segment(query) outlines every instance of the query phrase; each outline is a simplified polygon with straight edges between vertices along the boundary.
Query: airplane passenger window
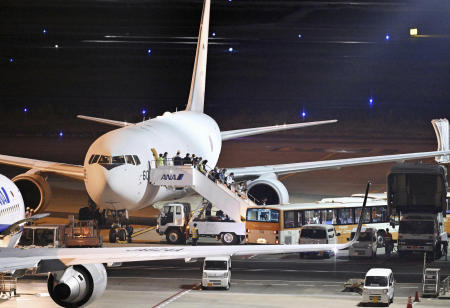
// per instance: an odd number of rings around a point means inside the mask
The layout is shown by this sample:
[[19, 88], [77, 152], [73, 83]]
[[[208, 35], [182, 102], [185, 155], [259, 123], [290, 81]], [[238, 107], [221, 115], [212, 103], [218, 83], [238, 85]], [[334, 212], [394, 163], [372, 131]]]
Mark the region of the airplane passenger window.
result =
[[137, 155], [133, 155], [133, 157], [136, 163], [136, 165], [140, 165], [141, 164], [139, 159]]
[[111, 163], [111, 158], [112, 157], [103, 155], [101, 156], [100, 157], [98, 161], [99, 164], [107, 164]]
[[125, 164], [125, 159], [123, 155], [119, 155], [121, 156], [113, 156], [112, 159], [112, 163], [115, 164]]
[[125, 158], [127, 164], [130, 164], [135, 165], [135, 163], [132, 156], [130, 155], [126, 155]]

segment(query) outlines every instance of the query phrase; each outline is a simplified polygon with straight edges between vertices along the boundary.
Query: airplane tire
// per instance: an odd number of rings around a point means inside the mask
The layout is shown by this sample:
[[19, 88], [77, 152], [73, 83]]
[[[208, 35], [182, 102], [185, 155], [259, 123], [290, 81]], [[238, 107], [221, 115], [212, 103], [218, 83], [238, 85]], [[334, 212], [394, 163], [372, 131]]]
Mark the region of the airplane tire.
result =
[[119, 229], [117, 234], [120, 241], [125, 241], [127, 240], [126, 231], [123, 229]]
[[116, 238], [117, 234], [115, 229], [110, 229], [109, 234], [109, 241], [110, 243], [114, 243], [116, 242]]

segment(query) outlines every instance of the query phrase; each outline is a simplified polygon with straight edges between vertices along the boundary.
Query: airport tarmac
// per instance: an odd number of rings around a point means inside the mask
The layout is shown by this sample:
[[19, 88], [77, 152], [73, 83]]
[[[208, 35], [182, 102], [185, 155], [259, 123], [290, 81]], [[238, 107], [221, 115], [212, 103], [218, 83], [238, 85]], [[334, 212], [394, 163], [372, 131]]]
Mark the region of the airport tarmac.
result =
[[[183, 261], [164, 261], [144, 262], [124, 264], [121, 268], [108, 268], [108, 288], [101, 298], [90, 307], [120, 307], [124, 305], [132, 307], [199, 307], [203, 306], [220, 307], [284, 307], [288, 306], [309, 307], [316, 305], [323, 307], [357, 307], [362, 297], [357, 293], [344, 291], [344, 282], [351, 278], [363, 278], [368, 269], [375, 267], [385, 267], [392, 268], [396, 282], [394, 304], [390, 307], [405, 307], [409, 295], [413, 297], [416, 290], [421, 291], [422, 258], [409, 259], [400, 261], [395, 255], [388, 259], [383, 254], [383, 249], [379, 249], [379, 256], [375, 259], [348, 259], [347, 252], [339, 252], [335, 258], [326, 259], [316, 258], [299, 259], [297, 255], [259, 256], [250, 259], [232, 258], [232, 290], [201, 290], [199, 285], [201, 278], [201, 262], [187, 263]], [[34, 307], [51, 307], [55, 306], [47, 294], [45, 276], [34, 279], [24, 278], [19, 285], [19, 297], [3, 302], [2, 307], [27, 307], [32, 300]], [[416, 307], [448, 307], [450, 300], [450, 293], [440, 299], [421, 298], [421, 302], [414, 305]], [[439, 260], [431, 265], [440, 268], [443, 276], [450, 274], [450, 262]]]

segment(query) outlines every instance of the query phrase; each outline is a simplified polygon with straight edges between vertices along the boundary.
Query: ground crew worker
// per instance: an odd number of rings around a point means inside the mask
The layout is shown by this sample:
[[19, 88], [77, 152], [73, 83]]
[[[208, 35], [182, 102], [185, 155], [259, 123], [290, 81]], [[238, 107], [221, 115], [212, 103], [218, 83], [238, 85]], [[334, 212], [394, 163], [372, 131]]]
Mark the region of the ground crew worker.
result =
[[390, 254], [393, 249], [393, 247], [392, 234], [390, 233], [388, 228], [386, 228], [386, 231], [384, 236], [385, 246], [385, 253], [386, 255], [390, 255]]
[[447, 261], [448, 249], [448, 241], [444, 241], [443, 243], [442, 241], [442, 253], [444, 257], [445, 255], [445, 261]]
[[191, 230], [192, 238], [192, 246], [197, 246], [198, 236], [198, 232], [197, 225], [195, 222]]
[[159, 154], [158, 159], [157, 157], [156, 163], [157, 167], [163, 166], [164, 165], [163, 154]]

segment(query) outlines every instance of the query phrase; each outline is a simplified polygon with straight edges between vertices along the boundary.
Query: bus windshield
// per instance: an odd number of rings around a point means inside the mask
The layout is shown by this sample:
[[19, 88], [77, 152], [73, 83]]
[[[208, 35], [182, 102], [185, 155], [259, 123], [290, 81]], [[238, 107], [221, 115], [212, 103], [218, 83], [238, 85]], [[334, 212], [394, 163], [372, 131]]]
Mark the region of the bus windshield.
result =
[[278, 210], [262, 208], [252, 208], [247, 210], [247, 221], [265, 222], [278, 223], [279, 221], [279, 212]]

